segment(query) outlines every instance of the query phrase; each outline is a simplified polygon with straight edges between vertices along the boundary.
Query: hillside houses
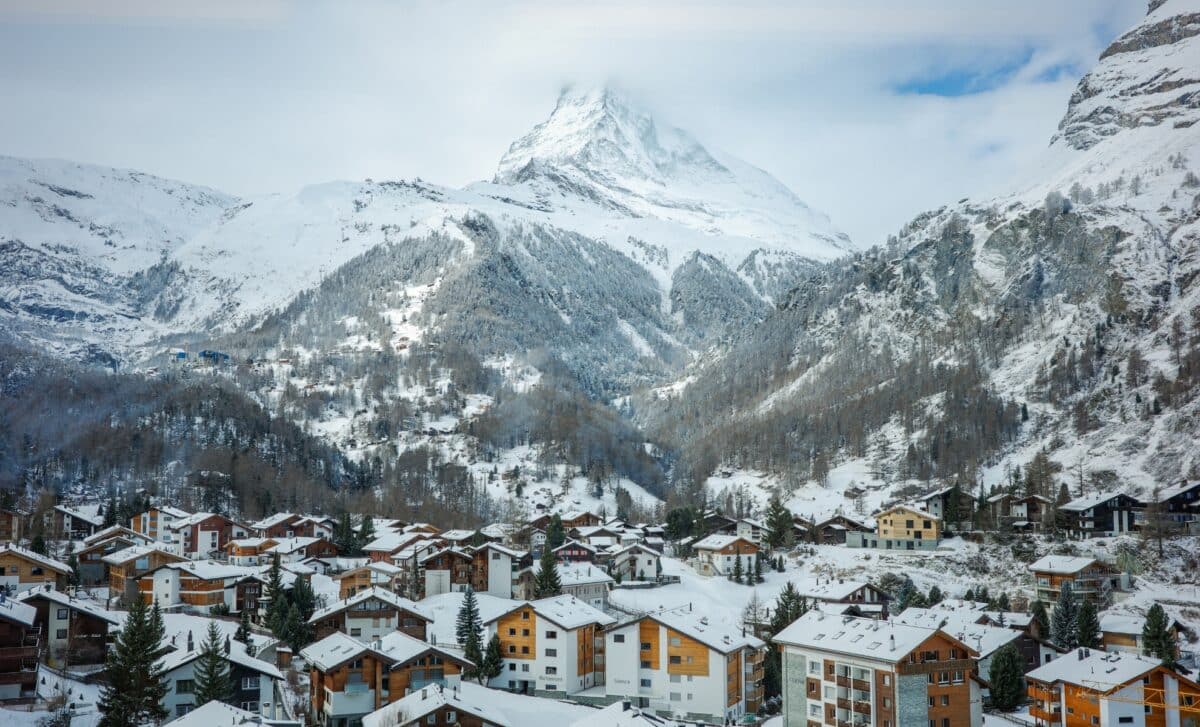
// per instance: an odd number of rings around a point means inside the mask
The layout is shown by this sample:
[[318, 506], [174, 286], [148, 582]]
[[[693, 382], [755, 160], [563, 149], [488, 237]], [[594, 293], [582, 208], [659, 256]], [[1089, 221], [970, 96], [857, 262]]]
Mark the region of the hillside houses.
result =
[[738, 573], [754, 573], [759, 551], [759, 546], [743, 537], [732, 535], [710, 535], [695, 542], [692, 546], [695, 556], [692, 562], [694, 568], [703, 575], [713, 575], [728, 576]]
[[[233, 690], [232, 702], [240, 708], [261, 718], [276, 719], [283, 715], [283, 707], [279, 703], [278, 688], [284, 677], [275, 665], [247, 654], [244, 644], [231, 640], [226, 634], [224, 658], [227, 663]], [[182, 716], [197, 708], [194, 691], [202, 635], [189, 631], [185, 634], [172, 635], [172, 649], [160, 657], [158, 665], [163, 672], [168, 688], [163, 704], [171, 716]]]
[[0, 546], [0, 587], [11, 593], [39, 585], [50, 584], [60, 589], [64, 587], [73, 570], [70, 566], [63, 562], [11, 543]]
[[400, 631], [420, 640], [426, 640], [428, 625], [433, 621], [432, 616], [422, 605], [380, 587], [372, 587], [359, 591], [345, 599], [326, 606], [314, 612], [309, 621], [313, 625], [318, 639], [337, 631], [364, 641], [372, 641], [394, 631]]
[[1058, 507], [1058, 511], [1065, 521], [1065, 526], [1071, 537], [1077, 538], [1108, 537], [1134, 531], [1143, 506], [1138, 500], [1127, 494], [1118, 492], [1101, 492], [1072, 500]]
[[9, 702], [33, 698], [36, 692], [39, 659], [44, 643], [44, 631], [37, 623], [37, 611], [34, 606], [0, 595], [0, 702]]
[[109, 598], [111, 602], [119, 602], [123, 599], [131, 599], [141, 597], [140, 577], [168, 563], [177, 563], [185, 561], [184, 557], [166, 549], [166, 544], [155, 543], [127, 547], [104, 556], [101, 561], [108, 569]]
[[872, 534], [855, 531], [848, 532], [846, 544], [851, 547], [875, 548], [889, 550], [932, 550], [936, 548], [941, 539], [942, 523], [940, 517], [914, 506], [906, 505], [898, 505], [875, 514], [876, 531]]
[[75, 597], [66, 592], [51, 587], [43, 586], [23, 593], [18, 600], [34, 608], [36, 612], [34, 623], [41, 632], [46, 650], [45, 655], [48, 663], [55, 666], [94, 665], [103, 664], [107, 653], [110, 631], [124, 623], [124, 613], [109, 610], [91, 599]]
[[1122, 585], [1122, 578], [1115, 573], [1113, 568], [1091, 557], [1081, 556], [1047, 555], [1030, 564], [1028, 568], [1035, 580], [1036, 597], [1046, 603], [1051, 604], [1057, 601], [1064, 583], [1069, 583], [1076, 597], [1100, 603], [1106, 600], [1110, 592], [1119, 589]]

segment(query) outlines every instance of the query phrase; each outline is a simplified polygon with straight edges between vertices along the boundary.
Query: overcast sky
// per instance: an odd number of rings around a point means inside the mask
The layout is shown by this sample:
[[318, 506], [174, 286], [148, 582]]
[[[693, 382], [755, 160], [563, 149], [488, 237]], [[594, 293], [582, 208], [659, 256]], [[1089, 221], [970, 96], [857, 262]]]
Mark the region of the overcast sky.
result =
[[53, 157], [135, 168], [240, 194], [285, 190], [332, 179], [417, 177], [454, 186], [490, 176], [507, 145], [548, 114], [562, 85], [614, 82], [669, 123], [771, 172], [862, 244], [876, 243], [920, 211], [966, 196], [1003, 190], [1048, 142], [1076, 82], [1107, 44], [1146, 12], [1141, 0], [828, 0], [824, 2], [387, 2], [330, 3], [234, 0], [0, 0], [0, 154]]

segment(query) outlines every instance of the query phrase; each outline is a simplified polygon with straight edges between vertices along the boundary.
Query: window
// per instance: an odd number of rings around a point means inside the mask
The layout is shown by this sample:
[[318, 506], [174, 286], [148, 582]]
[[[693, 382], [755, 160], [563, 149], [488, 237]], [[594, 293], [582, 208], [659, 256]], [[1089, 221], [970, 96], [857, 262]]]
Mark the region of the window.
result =
[[671, 692], [669, 697], [671, 701], [681, 701], [681, 693], [675, 692]]
[[545, 633], [545, 637], [548, 639], [557, 639], [557, 631], [553, 630], [547, 630]]
[[242, 690], [246, 690], [259, 689], [260, 683], [258, 675], [251, 677], [244, 677], [242, 680]]
[[187, 714], [195, 706], [190, 704], [182, 704], [176, 706], [176, 712], [177, 716], [182, 716]]
[[642, 660], [640, 663], [640, 668], [644, 669], [648, 669], [652, 668], [650, 661], [646, 660]]
[[515, 645], [508, 645], [508, 653], [512, 654], [516, 654], [516, 649]]
[[351, 628], [350, 633], [351, 637], [361, 637], [361, 628]]
[[67, 638], [67, 629], [56, 629], [56, 639], [63, 639]]
[[890, 675], [884, 674], [881, 682], [882, 686], [890, 686]]
[[61, 609], [57, 609], [57, 618], [61, 620], [68, 618], [68, 609], [64, 608], [59, 608]]
[[550, 675], [557, 675], [557, 667], [551, 666], [545, 666], [545, 674]]
[[493, 551], [491, 555], [491, 559], [494, 560], [499, 560], [500, 558], [500, 553]]
[[522, 636], [527, 637], [531, 634], [529, 629], [522, 629]]
[[[908, 519], [910, 520], [906, 520], [906, 526], [905, 524], [906, 529], [910, 529], [910, 530], [914, 528], [914, 520]], [[930, 727], [934, 727], [936, 726], [931, 723]]]
[[625, 634], [615, 634], [613, 637], [614, 643], [625, 643]]
[[963, 672], [960, 670], [954, 670], [953, 683], [958, 684], [963, 683]]
[[890, 709], [891, 707], [891, 700], [888, 696], [883, 699], [883, 705], [885, 709]]
[[530, 612], [526, 611], [522, 611], [521, 616], [522, 620], [529, 620], [530, 616]]
[[359, 659], [354, 660], [349, 663], [349, 669], [354, 670], [361, 670], [363, 667], [363, 659], [359, 658]]
[[935, 697], [933, 696], [928, 696], [928, 706], [930, 707], [934, 707], [935, 705]]
[[670, 646], [675, 647], [681, 647], [681, 639], [678, 637], [670, 637], [669, 642]]
[[950, 719], [948, 718], [943, 718], [942, 721], [942, 727], [950, 727]]
[[949, 695], [941, 695], [941, 706], [949, 706], [950, 702], [950, 698]]
[[509, 671], [516, 671], [516, 665], [517, 664], [509, 662], [508, 667]]
[[545, 657], [557, 657], [557, 649], [549, 649], [545, 649]]
[[669, 658], [669, 663], [677, 665], [681, 663], [681, 657], [677, 655], [671, 655]]
[[553, 691], [557, 689], [557, 687], [555, 684], [547, 683], [543, 685], [543, 689], [549, 691]]
[[929, 520], [924, 520], [923, 523], [923, 528], [926, 529], [930, 529], [932, 525], [931, 521]]
[[433, 713], [428, 715], [426, 719], [426, 723], [430, 725], [435, 725], [437, 721], [437, 714]]
[[176, 694], [190, 694], [193, 692], [194, 684], [193, 680], [176, 680]]
[[246, 711], [255, 713], [258, 712], [259, 706], [257, 701], [249, 701], [241, 703], [241, 708]]
[[676, 674], [671, 674], [669, 677], [669, 681], [672, 683], [680, 683], [682, 680], [680, 675]]
[[651, 679], [640, 679], [640, 687], [645, 688], [651, 688]]
[[641, 651], [651, 651], [651, 644], [648, 642], [642, 642], [641, 645]]
[[457, 719], [456, 711], [451, 710], [447, 712], [446, 716], [447, 720], [446, 720], [448, 724], [455, 724]]
[[522, 646], [521, 649], [521, 653], [524, 654], [529, 654], [531, 649], [527, 646]]
[[1123, 716], [1119, 717], [1118, 722], [1122, 724], [1130, 724], [1134, 721], [1132, 716]]
[[522, 664], [521, 667], [521, 671], [527, 673], [529, 672], [529, 664]]

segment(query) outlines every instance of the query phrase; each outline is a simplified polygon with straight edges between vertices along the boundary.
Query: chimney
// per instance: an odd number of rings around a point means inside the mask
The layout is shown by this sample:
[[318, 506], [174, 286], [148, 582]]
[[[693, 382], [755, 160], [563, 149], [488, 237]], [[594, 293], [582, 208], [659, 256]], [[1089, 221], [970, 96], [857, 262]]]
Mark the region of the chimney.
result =
[[189, 652], [193, 651], [194, 647], [193, 638], [191, 631], [189, 629], [187, 636], [187, 651]]
[[228, 634], [226, 634], [225, 642], [224, 647], [224, 652], [227, 656], [229, 654], [231, 649], [231, 645], [230, 638]]
[[894, 634], [889, 636], [890, 651], [895, 651], [896, 647]]
[[631, 706], [631, 701], [627, 700], [623, 700], [621, 704], [622, 704], [622, 711], [625, 712], [630, 710], [632, 705]]

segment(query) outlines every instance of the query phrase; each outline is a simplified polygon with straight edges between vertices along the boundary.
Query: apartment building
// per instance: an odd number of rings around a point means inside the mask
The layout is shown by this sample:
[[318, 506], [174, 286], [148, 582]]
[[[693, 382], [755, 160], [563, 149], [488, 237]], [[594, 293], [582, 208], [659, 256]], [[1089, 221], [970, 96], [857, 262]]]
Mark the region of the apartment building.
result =
[[977, 679], [976, 650], [940, 629], [848, 616], [836, 616], [812, 609], [774, 637], [782, 649], [784, 727], [820, 727], [824, 725], [864, 727], [977, 727], [982, 724], [982, 700]]
[[524, 727], [518, 722], [510, 721], [495, 705], [494, 697], [485, 688], [469, 683], [464, 683], [451, 687], [432, 686], [417, 691], [362, 718], [362, 727]]
[[515, 576], [523, 568], [531, 566], [531, 558], [528, 553], [514, 550], [493, 542], [486, 542], [471, 552], [472, 560], [470, 578], [473, 590], [502, 598], [513, 598]]
[[717, 723], [738, 722], [744, 715], [755, 713], [762, 699], [762, 680], [765, 643], [738, 626], [712, 621], [689, 605], [678, 609], [657, 611], [609, 628], [605, 635], [605, 693], [609, 698], [630, 700], [638, 708], [669, 716]]
[[174, 520], [165, 527], [166, 534], [165, 541], [179, 554], [192, 559], [207, 559], [220, 554], [223, 550], [224, 546], [233, 540], [244, 538], [248, 535], [247, 528], [222, 515], [202, 512]]
[[404, 573], [403, 569], [386, 561], [373, 561], [366, 564], [346, 570], [331, 577], [339, 583], [339, 599], [346, 599], [358, 592], [374, 587], [380, 587], [398, 594], [402, 589], [402, 577]]
[[363, 641], [372, 641], [395, 631], [401, 631], [417, 639], [425, 640], [429, 624], [433, 621], [432, 615], [421, 605], [383, 588], [373, 587], [357, 592], [352, 596], [314, 612], [308, 622], [314, 625], [317, 639], [338, 631]]
[[205, 612], [222, 604], [236, 612], [239, 608], [237, 586], [244, 578], [257, 576], [257, 569], [232, 565], [210, 560], [184, 561], [167, 563], [144, 573], [138, 577], [138, 586], [147, 605], [156, 603], [164, 610], [174, 606], [185, 605]]
[[893, 550], [931, 550], [936, 549], [941, 538], [941, 518], [929, 512], [910, 505], [899, 505], [875, 514], [876, 528], [875, 533], [867, 533], [852, 531], [847, 533], [846, 545], [850, 547], [860, 547]]
[[503, 613], [484, 621], [487, 639], [498, 633], [504, 660], [503, 672], [490, 682], [490, 686], [525, 693], [558, 696], [573, 694], [603, 684], [605, 668], [603, 629], [616, 621], [603, 612], [571, 596], [561, 595], [534, 601], [520, 603]]
[[1047, 555], [1030, 564], [1028, 568], [1034, 577], [1037, 598], [1049, 607], [1057, 601], [1064, 583], [1070, 583], [1076, 597], [1101, 603], [1107, 600], [1107, 594], [1121, 587], [1121, 577], [1115, 573], [1113, 568], [1091, 557], [1055, 555]]
[[106, 583], [109, 577], [108, 568], [104, 558], [123, 549], [139, 545], [145, 545], [154, 542], [145, 537], [120, 526], [113, 526], [84, 541], [83, 547], [76, 552], [78, 579], [79, 584], [86, 587], [98, 586]]
[[228, 562], [235, 565], [246, 566], [254, 566], [270, 563], [271, 559], [266, 553], [278, 543], [274, 538], [255, 537], [232, 539], [224, 545], [222, 549]]
[[279, 555], [281, 562], [288, 563], [299, 563], [311, 558], [322, 559], [337, 557], [338, 551], [337, 546], [322, 537], [304, 536], [296, 536], [290, 538], [278, 539], [274, 545], [264, 551], [268, 561], [275, 555]]
[[392, 632], [380, 639], [365, 643], [340, 632], [336, 632], [304, 648], [301, 653], [310, 668], [310, 702], [318, 724], [337, 727], [355, 724], [367, 714], [417, 691], [433, 686], [458, 686], [463, 670], [471, 666], [470, 662], [457, 655], [400, 632]]
[[1168, 669], [1157, 659], [1126, 652], [1104, 652], [1079, 648], [1026, 674], [1027, 693], [1031, 701], [1029, 713], [1039, 727], [1194, 727], [1200, 720], [1200, 685], [1191, 679]]
[[259, 537], [266, 538], [281, 539], [294, 537], [299, 534], [296, 530], [298, 523], [304, 518], [300, 515], [288, 512], [281, 512], [269, 516], [250, 524], [249, 529]]
[[120, 627], [123, 622], [123, 615], [109, 610], [89, 599], [74, 597], [63, 591], [48, 587], [34, 589], [21, 595], [19, 600], [36, 609], [35, 624], [41, 631], [46, 649], [45, 656], [47, 663], [55, 667], [104, 664], [107, 653], [109, 631]]
[[[1101, 634], [1101, 646], [1107, 651], [1123, 651], [1135, 653], [1144, 653], [1144, 641], [1143, 636], [1146, 620], [1144, 616], [1126, 612], [1120, 613], [1105, 612], [1100, 615], [1099, 622]], [[1178, 639], [1180, 624], [1173, 620], [1169, 624], [1169, 631], [1173, 638]]]
[[622, 580], [653, 580], [658, 576], [662, 556], [661, 552], [641, 543], [635, 543], [612, 550], [608, 555], [611, 573], [615, 577], [619, 574]]
[[1066, 526], [1069, 534], [1076, 538], [1109, 537], [1135, 530], [1137, 521], [1143, 508], [1142, 503], [1128, 494], [1112, 492], [1102, 492], [1075, 499], [1060, 506], [1057, 511], [1066, 518]]
[[139, 580], [141, 576], [168, 563], [184, 562], [185, 558], [167, 550], [165, 544], [157, 543], [152, 544], [132, 546], [104, 556], [101, 561], [108, 567], [109, 597], [111, 602], [118, 602], [123, 598], [136, 598], [139, 593]]
[[876, 618], [887, 618], [889, 596], [878, 588], [869, 583], [830, 577], [812, 577], [793, 582], [798, 594], [815, 605], [819, 604], [827, 612]]
[[[285, 713], [277, 687], [284, 677], [275, 665], [248, 655], [244, 645], [225, 636], [224, 655], [233, 688], [230, 704], [267, 720], [283, 719]], [[160, 657], [158, 664], [162, 671], [167, 688], [162, 703], [169, 715], [175, 717], [187, 714], [198, 707], [194, 694], [197, 668], [204, 634], [193, 634], [189, 632], [181, 643], [174, 644], [175, 648]]]
[[572, 596], [595, 608], [602, 609], [607, 608], [609, 592], [613, 586], [615, 580], [606, 573], [604, 569], [591, 563], [561, 563], [556, 566], [563, 594]]
[[153, 507], [142, 513], [133, 516], [130, 521], [130, 529], [157, 541], [164, 542], [167, 536], [167, 526], [176, 520], [188, 517], [190, 513], [172, 506], [161, 505]]

